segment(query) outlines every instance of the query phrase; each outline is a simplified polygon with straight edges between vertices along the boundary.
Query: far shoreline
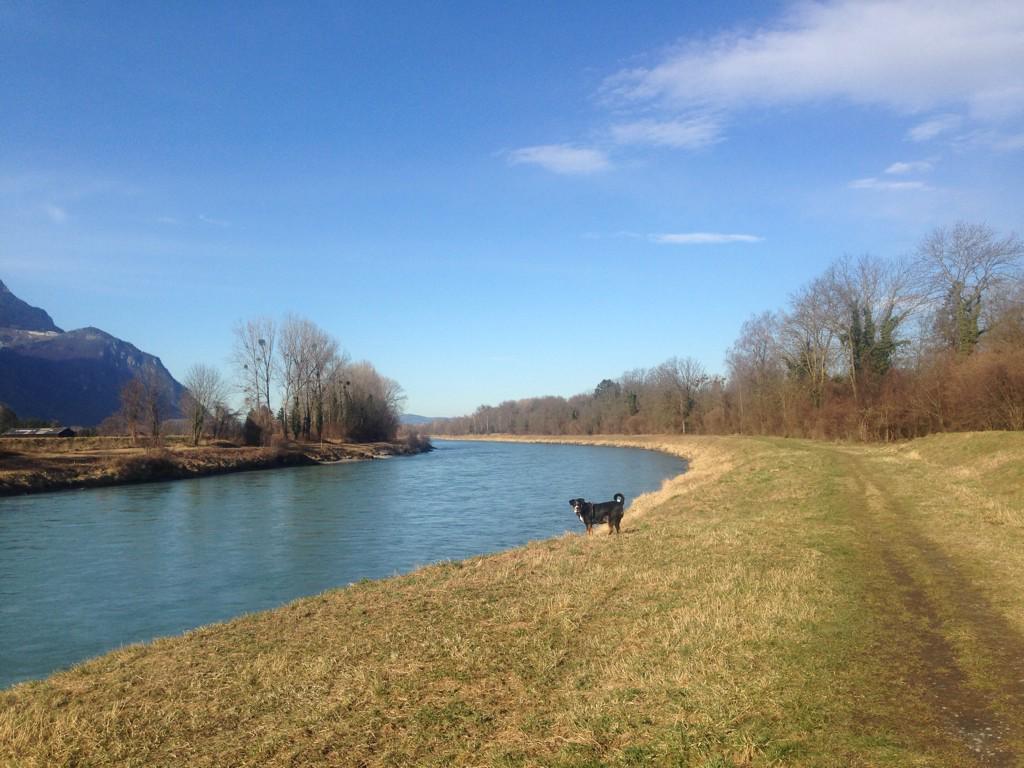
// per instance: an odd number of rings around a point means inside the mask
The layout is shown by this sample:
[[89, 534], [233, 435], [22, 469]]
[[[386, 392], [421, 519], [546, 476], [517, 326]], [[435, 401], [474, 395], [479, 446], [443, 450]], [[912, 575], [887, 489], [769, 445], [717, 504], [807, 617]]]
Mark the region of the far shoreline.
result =
[[639, 517], [678, 494], [682, 483], [691, 481], [693, 477], [692, 462], [696, 459], [707, 462], [700, 475], [717, 476], [721, 469], [714, 466], [715, 462], [724, 459], [725, 455], [721, 450], [722, 440], [717, 437], [708, 437], [698, 440], [677, 435], [576, 435], [566, 436], [544, 435], [520, 435], [495, 433], [486, 435], [431, 435], [430, 440], [436, 441], [500, 442], [507, 443], [565, 445], [624, 448], [654, 451], [675, 457], [683, 463], [682, 472], [664, 480], [660, 489], [642, 494], [632, 501], [627, 508], [627, 517]]
[[166, 446], [105, 449], [60, 450], [53, 452], [22, 450], [13, 442], [0, 442], [0, 498], [64, 491], [199, 478], [208, 476], [294, 467], [365, 461], [426, 453], [434, 448], [428, 440], [395, 440], [366, 443], [290, 443], [276, 447]]

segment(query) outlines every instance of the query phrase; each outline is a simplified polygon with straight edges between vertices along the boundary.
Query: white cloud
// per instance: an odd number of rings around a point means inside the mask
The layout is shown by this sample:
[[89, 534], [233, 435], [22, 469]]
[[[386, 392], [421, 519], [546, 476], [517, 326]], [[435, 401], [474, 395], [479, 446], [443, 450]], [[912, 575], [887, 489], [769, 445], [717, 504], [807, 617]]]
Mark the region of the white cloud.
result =
[[895, 162], [886, 168], [884, 173], [891, 175], [905, 175], [911, 173], [925, 173], [932, 170], [933, 166], [931, 162], [927, 161], [910, 161], [906, 162]]
[[930, 190], [931, 187], [920, 181], [894, 181], [882, 180], [872, 177], [854, 180], [847, 185], [853, 189], [859, 189], [889, 191], [910, 191], [917, 190], [921, 191]]
[[224, 220], [208, 216], [204, 214], [199, 214], [197, 219], [206, 224], [221, 227], [226, 227], [230, 226], [231, 222]]
[[976, 128], [962, 132], [950, 138], [950, 143], [954, 146], [960, 148], [979, 148], [1002, 153], [1019, 151], [1024, 149], [1024, 133], [1015, 126], [1009, 126], [1010, 130], [1005, 130], [1006, 126], [1001, 126], [997, 128]]
[[719, 139], [720, 128], [718, 122], [710, 116], [698, 116], [690, 118], [660, 121], [648, 119], [614, 125], [611, 129], [612, 139], [619, 144], [645, 144], [687, 149], [698, 149], [716, 143]]
[[961, 116], [954, 114], [944, 114], [929, 119], [912, 127], [908, 132], [908, 138], [916, 142], [924, 142], [958, 129], [964, 122]]
[[519, 148], [505, 153], [509, 164], [514, 165], [524, 164], [537, 165], [555, 173], [571, 175], [590, 174], [606, 170], [611, 167], [607, 155], [601, 150], [589, 148], [581, 148], [566, 144], [543, 145]]
[[68, 215], [65, 209], [57, 205], [51, 203], [47, 203], [42, 208], [51, 221], [58, 224], [62, 224], [68, 219]]
[[706, 41], [685, 42], [651, 67], [620, 71], [605, 81], [604, 94], [616, 101], [651, 103], [669, 109], [745, 108], [751, 106], [798, 104], [826, 99], [885, 106], [908, 114], [954, 105], [967, 108], [975, 117], [995, 117], [1020, 112], [1024, 105], [1024, 4], [1015, 0], [901, 0], [839, 0], [830, 3], [806, 2], [793, 4], [781, 23], [751, 31], [722, 35]]
[[[620, 70], [603, 80], [598, 99], [608, 110], [604, 128], [594, 128], [592, 134], [607, 136], [607, 151], [564, 144], [527, 147], [506, 154], [509, 164], [532, 163], [558, 173], [587, 174], [611, 167], [609, 153], [629, 144], [694, 150], [720, 142], [727, 119], [744, 110], [835, 103], [883, 108], [916, 121], [906, 134], [911, 141], [924, 142], [941, 137], [963, 142], [963, 134], [998, 131], [1009, 151], [1016, 149], [1024, 107], [1024, 1], [1009, 0], [788, 0], [784, 13], [762, 26], [740, 28], [718, 35], [684, 39], [675, 46], [652, 56], [648, 66]], [[850, 184], [857, 188], [924, 189], [924, 183], [861, 179]], [[887, 174], [919, 172], [927, 169], [917, 166]]]
[[651, 241], [660, 244], [688, 245], [703, 244], [741, 243], [753, 243], [763, 241], [762, 237], [746, 234], [731, 234], [707, 232], [693, 232], [691, 233], [672, 233], [652, 234], [648, 236]]

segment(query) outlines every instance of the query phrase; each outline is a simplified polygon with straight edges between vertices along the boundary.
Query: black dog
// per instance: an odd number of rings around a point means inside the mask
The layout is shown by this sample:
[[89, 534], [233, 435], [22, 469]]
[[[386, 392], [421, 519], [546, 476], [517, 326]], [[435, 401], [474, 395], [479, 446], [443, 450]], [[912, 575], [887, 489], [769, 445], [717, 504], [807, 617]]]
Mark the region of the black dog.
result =
[[620, 493], [615, 493], [613, 501], [594, 503], [588, 502], [581, 498], [571, 499], [569, 502], [576, 515], [585, 526], [589, 535], [593, 526], [603, 522], [607, 522], [609, 535], [613, 532], [619, 533], [619, 528], [624, 512], [625, 497]]

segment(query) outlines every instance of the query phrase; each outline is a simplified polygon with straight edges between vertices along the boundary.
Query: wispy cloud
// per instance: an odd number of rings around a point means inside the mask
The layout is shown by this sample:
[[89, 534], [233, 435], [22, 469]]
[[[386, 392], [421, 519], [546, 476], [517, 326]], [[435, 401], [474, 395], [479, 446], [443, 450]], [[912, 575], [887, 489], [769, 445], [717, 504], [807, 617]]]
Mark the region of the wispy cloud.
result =
[[930, 161], [911, 161], [903, 162], [899, 161], [893, 163], [886, 168], [884, 173], [891, 175], [904, 175], [912, 173], [926, 173], [932, 170], [933, 166]]
[[943, 114], [924, 121], [914, 126], [909, 130], [907, 135], [912, 141], [919, 142], [929, 141], [941, 135], [947, 134], [960, 128], [964, 121], [962, 116], [954, 114]]
[[199, 214], [197, 219], [206, 224], [222, 227], [228, 227], [232, 223], [229, 221], [208, 216], [204, 214]]
[[872, 177], [867, 177], [854, 180], [847, 185], [850, 189], [903, 192], [908, 191], [929, 191], [933, 188], [923, 181], [912, 179], [895, 179], [886, 177], [901, 177], [911, 174], [923, 174], [932, 170], [934, 164], [929, 160], [919, 160], [915, 161], [895, 161], [883, 170], [884, 178]]
[[[529, 147], [507, 154], [510, 163], [533, 163], [559, 173], [592, 173], [610, 167], [612, 155], [632, 145], [694, 150], [710, 146], [723, 139], [730, 118], [753, 109], [775, 109], [831, 102], [881, 108], [918, 121], [906, 133], [911, 141], [923, 142], [967, 129], [997, 126], [1004, 134], [1019, 131], [1024, 105], [1024, 3], [1005, 0], [792, 0], [774, 21], [754, 28], [737, 28], [719, 35], [683, 39], [672, 47], [649, 57], [650, 65], [619, 70], [603, 80], [597, 101], [608, 110], [602, 125], [591, 126], [590, 135], [607, 136], [607, 149], [586, 149], [564, 144]], [[883, 189], [883, 181], [862, 179], [852, 183]], [[919, 182], [900, 187], [891, 181], [888, 188], [924, 188]]]
[[662, 120], [662, 121], [647, 119], [613, 125], [611, 131], [612, 140], [619, 144], [643, 144], [685, 149], [697, 149], [711, 145], [720, 140], [720, 127], [718, 121], [711, 116], [701, 116], [684, 119]]
[[910, 113], [961, 103], [978, 117], [1024, 110], [1024, 4], [994, 0], [965, 3], [954, 0], [839, 0], [830, 3], [810, 2], [795, 3], [777, 25], [748, 32], [727, 34], [703, 41], [685, 41], [652, 67], [624, 70], [605, 80], [604, 93], [619, 101], [658, 103], [673, 108], [744, 108], [754, 105], [785, 105], [828, 99], [885, 106]]
[[567, 144], [555, 144], [525, 147], [505, 152], [507, 162], [511, 165], [536, 165], [556, 173], [570, 175], [583, 175], [597, 173], [608, 169], [612, 166], [605, 152], [599, 149], [578, 147]]
[[647, 239], [659, 244], [682, 245], [720, 244], [729, 243], [754, 243], [763, 241], [763, 237], [747, 234], [732, 234], [709, 232], [692, 232], [688, 233], [670, 233], [650, 234]]
[[53, 203], [48, 203], [43, 205], [43, 210], [47, 217], [53, 222], [58, 224], [62, 224], [67, 221], [68, 215], [65, 209]]
[[926, 191], [932, 188], [925, 183], [920, 181], [896, 181], [880, 179], [873, 177], [869, 177], [851, 181], [848, 186], [853, 189], [868, 190], [891, 191]]

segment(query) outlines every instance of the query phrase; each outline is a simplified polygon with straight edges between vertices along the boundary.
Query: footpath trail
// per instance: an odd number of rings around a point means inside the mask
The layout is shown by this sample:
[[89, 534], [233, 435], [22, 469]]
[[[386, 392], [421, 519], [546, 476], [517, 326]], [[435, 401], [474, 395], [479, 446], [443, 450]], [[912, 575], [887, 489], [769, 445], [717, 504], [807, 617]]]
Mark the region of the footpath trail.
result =
[[938, 436], [892, 446], [861, 446], [766, 438], [592, 438], [587, 441], [671, 451], [689, 459], [689, 470], [628, 508], [621, 536], [569, 534], [498, 554], [427, 567], [406, 576], [357, 584], [176, 637], [125, 648], [42, 680], [0, 692], [0, 765], [490, 766], [736, 768], [748, 766], [1024, 768], [1024, 435], [1020, 432]]
[[[878, 562], [871, 585], [877, 618], [885, 632], [885, 640], [877, 650], [928, 707], [928, 722], [914, 725], [935, 728], [936, 738], [961, 746], [977, 765], [1024, 766], [1024, 637], [979, 585], [979, 578], [993, 564], [971, 561], [971, 543], [946, 530], [947, 519], [933, 519], [935, 531], [929, 536], [929, 515], [921, 513], [931, 504], [957, 505], [957, 481], [937, 467], [915, 479], [904, 464], [880, 460], [878, 454], [862, 449], [834, 449], [848, 485], [850, 517], [862, 536], [867, 559]], [[980, 515], [982, 510], [976, 505], [971, 511]]]

